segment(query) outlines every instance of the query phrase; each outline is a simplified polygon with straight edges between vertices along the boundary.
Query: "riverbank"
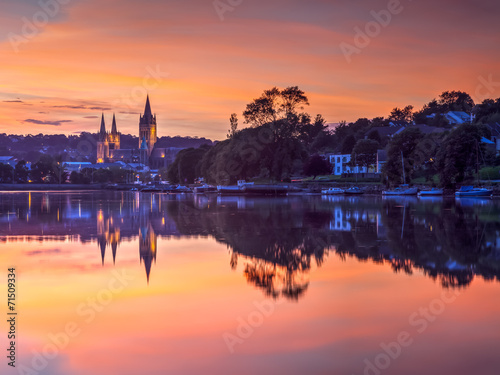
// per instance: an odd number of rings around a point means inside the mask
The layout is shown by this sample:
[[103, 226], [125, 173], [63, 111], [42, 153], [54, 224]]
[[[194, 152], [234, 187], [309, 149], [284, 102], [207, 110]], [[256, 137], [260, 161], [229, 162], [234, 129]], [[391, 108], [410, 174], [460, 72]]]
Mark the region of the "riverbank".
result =
[[[107, 184], [0, 184], [0, 192], [19, 191], [80, 191], [103, 190], [129, 191], [135, 188], [142, 187], [132, 184], [115, 184], [111, 185]], [[362, 183], [340, 182], [326, 182], [313, 181], [305, 182], [273, 184], [267, 184], [270, 186], [275, 185], [292, 187], [292, 191], [296, 189], [295, 193], [299, 195], [301, 191], [306, 191], [318, 193], [325, 189], [332, 187], [347, 189], [351, 187], [356, 186], [363, 190], [366, 194], [375, 195], [381, 195], [383, 191], [388, 189], [380, 183], [372, 183], [366, 182]], [[500, 196], [500, 185], [495, 184], [490, 187], [493, 191], [493, 196]], [[450, 189], [444, 189], [444, 196], [454, 196], [456, 190]], [[420, 190], [428, 189], [429, 185], [412, 185]]]
[[0, 184], [0, 191], [56, 191], [79, 190], [102, 190], [106, 189], [106, 184]]

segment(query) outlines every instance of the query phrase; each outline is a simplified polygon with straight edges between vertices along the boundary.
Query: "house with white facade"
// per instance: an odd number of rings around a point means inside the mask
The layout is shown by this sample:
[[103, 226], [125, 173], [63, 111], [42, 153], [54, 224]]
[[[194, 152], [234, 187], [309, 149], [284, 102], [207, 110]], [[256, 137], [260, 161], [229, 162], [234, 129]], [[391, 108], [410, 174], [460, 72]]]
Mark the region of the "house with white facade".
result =
[[353, 167], [349, 165], [351, 158], [351, 154], [332, 154], [328, 155], [328, 159], [333, 168], [332, 169], [332, 174], [336, 176], [340, 176], [343, 174], [373, 173], [381, 173], [382, 166], [386, 161], [387, 155], [385, 150], [378, 150], [377, 152], [375, 165], [371, 168], [361, 167]]

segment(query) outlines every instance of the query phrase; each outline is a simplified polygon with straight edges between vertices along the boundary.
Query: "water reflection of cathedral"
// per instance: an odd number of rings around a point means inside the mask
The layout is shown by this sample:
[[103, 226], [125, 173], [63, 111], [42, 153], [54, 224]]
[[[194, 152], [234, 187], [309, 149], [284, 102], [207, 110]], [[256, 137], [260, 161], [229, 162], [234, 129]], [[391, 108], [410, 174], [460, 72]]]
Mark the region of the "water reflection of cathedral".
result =
[[142, 223], [139, 232], [139, 253], [141, 262], [143, 262], [146, 270], [147, 280], [149, 284], [149, 276], [151, 271], [151, 267], [153, 260], [156, 264], [157, 237], [157, 236], [150, 222]]
[[[154, 228], [154, 224], [158, 225], [158, 229], [163, 232], [168, 231], [170, 234], [175, 233], [175, 228], [170, 221], [167, 223], [164, 216], [159, 210], [158, 204], [153, 199], [145, 204], [140, 204], [138, 199], [133, 206], [136, 215], [131, 215], [132, 225], [129, 220], [124, 221], [123, 217], [115, 216], [115, 211], [109, 211], [105, 213], [102, 209], [97, 212], [96, 220], [97, 222], [97, 241], [101, 254], [102, 265], [104, 265], [106, 249], [111, 247], [113, 264], [116, 264], [117, 249], [120, 243], [123, 239], [121, 235], [121, 227], [126, 225], [128, 234], [131, 226], [136, 228], [136, 235], [138, 235], [139, 251], [139, 262], [144, 264], [148, 284], [149, 282], [152, 264], [156, 263], [157, 245], [157, 233]], [[130, 215], [126, 217], [130, 219]]]

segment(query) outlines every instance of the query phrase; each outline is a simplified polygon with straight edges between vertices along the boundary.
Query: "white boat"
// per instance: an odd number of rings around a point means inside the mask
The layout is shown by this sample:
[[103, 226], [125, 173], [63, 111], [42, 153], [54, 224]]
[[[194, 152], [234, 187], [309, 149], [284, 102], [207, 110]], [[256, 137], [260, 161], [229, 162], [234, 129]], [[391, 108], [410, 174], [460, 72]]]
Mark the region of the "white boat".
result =
[[401, 185], [401, 186], [396, 188], [396, 189], [384, 191], [383, 190], [382, 195], [389, 196], [400, 196], [417, 195], [418, 191], [418, 188], [411, 188], [407, 185]]
[[320, 192], [324, 195], [333, 195], [344, 194], [345, 191], [343, 189], [337, 188], [330, 188], [328, 189], [323, 190]]
[[472, 186], [462, 186], [455, 194], [456, 197], [487, 197], [491, 196], [493, 192], [492, 189], [482, 188], [475, 188]]
[[423, 190], [418, 193], [418, 196], [439, 196], [443, 195], [443, 189], [433, 188], [429, 190]]

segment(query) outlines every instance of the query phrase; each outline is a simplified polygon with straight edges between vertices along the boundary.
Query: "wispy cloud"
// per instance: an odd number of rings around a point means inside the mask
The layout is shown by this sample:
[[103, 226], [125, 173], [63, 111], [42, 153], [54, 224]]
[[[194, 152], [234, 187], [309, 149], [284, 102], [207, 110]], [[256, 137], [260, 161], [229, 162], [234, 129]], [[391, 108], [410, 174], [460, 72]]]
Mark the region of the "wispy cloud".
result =
[[112, 109], [110, 107], [96, 106], [75, 105], [54, 105], [56, 106], [51, 106], [51, 108], [55, 108], [74, 109], [78, 109], [93, 110], [108, 111]]
[[71, 120], [64, 120], [52, 121], [48, 121], [32, 119], [26, 119], [21, 122], [26, 123], [31, 123], [39, 125], [62, 126], [61, 125], [64, 123], [68, 123], [73, 121]]
[[25, 254], [29, 256], [47, 254], [54, 254], [61, 253], [61, 250], [57, 248], [55, 249], [38, 250], [26, 251], [25, 250]]
[[5, 100], [2, 102], [9, 103], [25, 103], [21, 100]]

